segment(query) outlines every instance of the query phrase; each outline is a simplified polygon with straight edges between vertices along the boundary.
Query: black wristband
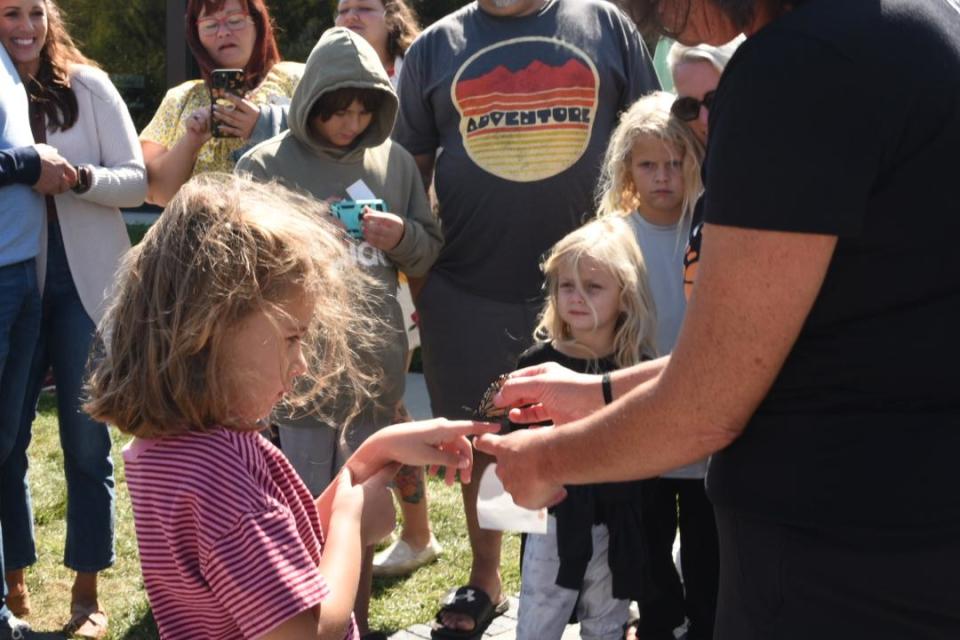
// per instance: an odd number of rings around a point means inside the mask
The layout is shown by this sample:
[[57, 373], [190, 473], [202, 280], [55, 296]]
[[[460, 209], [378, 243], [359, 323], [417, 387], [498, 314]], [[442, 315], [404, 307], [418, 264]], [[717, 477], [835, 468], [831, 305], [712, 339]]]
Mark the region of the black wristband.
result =
[[601, 379], [601, 388], [605, 404], [610, 404], [613, 400], [613, 395], [612, 390], [610, 373], [603, 373]]
[[82, 194], [88, 192], [92, 185], [92, 168], [88, 165], [78, 165], [76, 169], [78, 176], [78, 180], [76, 185], [72, 187], [72, 191], [77, 194]]

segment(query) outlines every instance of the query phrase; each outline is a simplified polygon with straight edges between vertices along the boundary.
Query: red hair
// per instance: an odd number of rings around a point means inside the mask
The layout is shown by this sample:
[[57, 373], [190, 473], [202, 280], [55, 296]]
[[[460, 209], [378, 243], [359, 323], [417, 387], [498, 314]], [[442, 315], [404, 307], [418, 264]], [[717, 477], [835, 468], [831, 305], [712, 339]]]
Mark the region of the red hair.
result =
[[[245, 11], [253, 20], [257, 35], [250, 57], [244, 69], [245, 75], [245, 86], [247, 90], [252, 90], [260, 84], [275, 64], [281, 59], [274, 35], [273, 24], [264, 0], [239, 0]], [[227, 0], [188, 0], [185, 17], [185, 24], [187, 41], [194, 56], [198, 63], [204, 81], [209, 83], [212, 70], [219, 66], [200, 41], [197, 23], [202, 12], [208, 15], [221, 11]]]

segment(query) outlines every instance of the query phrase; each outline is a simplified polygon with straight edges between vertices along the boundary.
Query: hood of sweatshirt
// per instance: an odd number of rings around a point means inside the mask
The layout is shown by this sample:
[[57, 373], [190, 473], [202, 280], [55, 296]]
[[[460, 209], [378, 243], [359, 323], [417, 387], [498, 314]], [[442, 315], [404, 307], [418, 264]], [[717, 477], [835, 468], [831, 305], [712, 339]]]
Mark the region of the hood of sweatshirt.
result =
[[[343, 161], [361, 158], [365, 149], [378, 146], [389, 138], [397, 116], [398, 102], [396, 94], [377, 54], [371, 45], [359, 35], [345, 28], [338, 27], [327, 30], [318, 41], [307, 60], [303, 75], [292, 97], [289, 116], [289, 132], [300, 142], [315, 152]], [[349, 148], [341, 148], [329, 143], [314, 133], [310, 126], [310, 111], [322, 94], [342, 88], [365, 88], [381, 90], [386, 94], [386, 98], [366, 129]]]

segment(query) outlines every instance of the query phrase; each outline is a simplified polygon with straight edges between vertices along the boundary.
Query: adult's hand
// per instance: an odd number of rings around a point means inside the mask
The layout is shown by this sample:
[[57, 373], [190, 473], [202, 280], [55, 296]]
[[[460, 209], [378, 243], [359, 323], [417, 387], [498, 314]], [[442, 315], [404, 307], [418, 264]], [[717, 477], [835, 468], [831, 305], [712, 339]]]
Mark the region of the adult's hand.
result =
[[544, 473], [547, 451], [547, 439], [551, 431], [558, 427], [544, 427], [517, 431], [505, 436], [486, 434], [476, 439], [475, 446], [478, 450], [495, 457], [497, 462], [496, 473], [507, 491], [518, 505], [533, 509], [554, 505], [562, 500], [567, 495], [563, 485], [552, 481]]
[[573, 421], [592, 413], [605, 405], [599, 376], [577, 373], [556, 363], [551, 362], [515, 371], [505, 382], [494, 400], [494, 404], [499, 407], [512, 407], [508, 416], [513, 423], [528, 424], [550, 421], [557, 425]]
[[233, 104], [233, 108], [225, 108], [219, 104], [212, 105], [213, 118], [221, 123], [220, 130], [229, 135], [245, 140], [249, 139], [260, 116], [260, 108], [250, 100], [230, 94], [226, 94], [223, 99], [228, 100]]
[[190, 141], [190, 145], [194, 150], [198, 149], [212, 137], [211, 126], [211, 109], [207, 107], [202, 107], [193, 111], [187, 118], [185, 122], [186, 134], [186, 138]]
[[56, 148], [45, 144], [37, 144], [35, 147], [40, 157], [41, 165], [40, 177], [33, 186], [34, 190], [45, 195], [59, 195], [76, 185], [78, 177], [76, 170], [69, 162], [60, 155]]

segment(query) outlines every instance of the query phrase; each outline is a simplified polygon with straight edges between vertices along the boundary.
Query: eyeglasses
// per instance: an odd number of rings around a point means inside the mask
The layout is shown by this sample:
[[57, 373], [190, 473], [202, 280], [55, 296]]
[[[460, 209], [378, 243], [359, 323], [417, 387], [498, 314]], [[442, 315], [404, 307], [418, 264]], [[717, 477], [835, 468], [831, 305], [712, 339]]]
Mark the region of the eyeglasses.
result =
[[386, 11], [370, 7], [365, 7], [361, 6], [359, 7], [353, 7], [338, 9], [337, 14], [338, 18], [347, 18], [351, 13], [359, 18], [363, 19], [377, 15], [382, 15], [386, 13]]
[[701, 106], [710, 109], [715, 96], [716, 91], [712, 90], [704, 94], [703, 99], [699, 100], [689, 96], [677, 98], [671, 106], [671, 113], [680, 120], [688, 122], [695, 120], [699, 117]]
[[233, 32], [241, 31], [254, 22], [248, 14], [236, 12], [228, 15], [222, 18], [217, 18], [211, 17], [198, 19], [197, 23], [198, 31], [201, 36], [212, 36], [217, 34], [221, 25], [225, 25], [227, 29]]

